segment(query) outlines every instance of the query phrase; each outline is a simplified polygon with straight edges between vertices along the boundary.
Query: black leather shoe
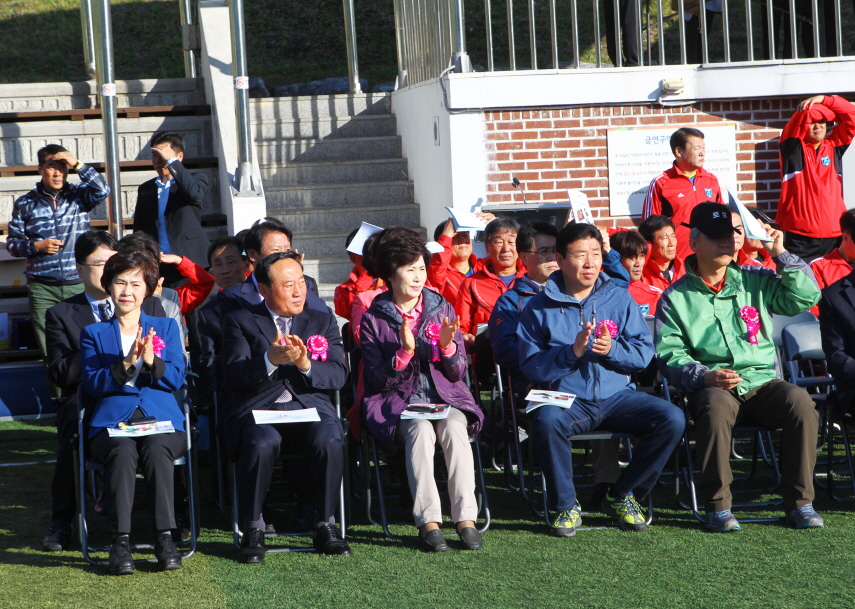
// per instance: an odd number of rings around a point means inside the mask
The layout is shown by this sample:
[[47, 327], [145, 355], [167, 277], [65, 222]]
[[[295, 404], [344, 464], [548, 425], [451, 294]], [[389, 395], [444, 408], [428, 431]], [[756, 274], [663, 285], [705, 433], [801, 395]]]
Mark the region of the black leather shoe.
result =
[[458, 533], [463, 549], [472, 550], [479, 550], [483, 548], [483, 541], [479, 532], [474, 527], [463, 527]]
[[433, 529], [419, 535], [420, 547], [427, 552], [443, 552], [448, 550], [448, 546], [442, 534], [440, 529]]
[[348, 544], [342, 537], [337, 526], [333, 524], [326, 524], [316, 528], [313, 537], [313, 547], [320, 552], [329, 555], [334, 555], [351, 556], [352, 552]]
[[124, 541], [115, 543], [112, 545], [109, 556], [109, 567], [111, 575], [129, 575], [134, 573], [135, 569], [133, 557], [130, 551], [128, 542]]
[[49, 530], [43, 541], [43, 549], [46, 551], [62, 551], [68, 548], [70, 544], [71, 536], [72, 532], [69, 524], [65, 522], [55, 522], [50, 525]]
[[244, 533], [238, 553], [238, 562], [243, 563], [261, 563], [264, 561], [266, 550], [263, 530], [252, 528]]
[[155, 542], [155, 556], [161, 569], [166, 571], [179, 569], [183, 566], [181, 556], [174, 544], [171, 533], [167, 533], [158, 535]]

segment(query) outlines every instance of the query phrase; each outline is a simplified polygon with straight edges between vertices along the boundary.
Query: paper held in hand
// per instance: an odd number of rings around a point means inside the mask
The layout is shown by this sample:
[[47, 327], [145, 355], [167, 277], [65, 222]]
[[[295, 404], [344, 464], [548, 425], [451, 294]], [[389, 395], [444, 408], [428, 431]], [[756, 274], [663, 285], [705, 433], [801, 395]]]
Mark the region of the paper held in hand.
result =
[[570, 408], [575, 400], [576, 395], [562, 392], [542, 390], [531, 390], [525, 399], [529, 402], [526, 407], [526, 414], [544, 405], [551, 405], [566, 408]]
[[447, 418], [450, 408], [447, 404], [412, 403], [401, 413], [401, 420], [421, 419], [430, 420], [439, 420]]
[[767, 233], [758, 220], [736, 197], [732, 190], [720, 184], [723, 199], [730, 209], [739, 213], [743, 224], [745, 238], [768, 242], [774, 241], [767, 236]]
[[363, 253], [363, 247], [367, 239], [373, 234], [382, 230], [382, 228], [363, 221], [357, 233], [351, 241], [350, 245], [347, 247], [347, 251], [361, 256]]
[[[461, 210], [456, 210], [450, 207], [445, 207], [453, 220], [455, 231], [459, 232], [470, 231], [483, 231], [487, 223], [483, 220], [474, 215], [474, 213]], [[480, 207], [475, 209], [475, 212], [480, 211]]]
[[577, 223], [595, 224], [593, 216], [590, 207], [587, 195], [582, 190], [568, 189], [567, 191], [569, 200], [571, 205], [572, 215], [572, 219]]
[[150, 435], [170, 433], [175, 431], [171, 421], [156, 421], [158, 422], [139, 425], [127, 426], [123, 428], [107, 428], [109, 437], [141, 437]]
[[274, 424], [297, 423], [321, 421], [316, 408], [310, 408], [308, 409], [286, 410], [253, 410], [252, 413], [256, 424]]

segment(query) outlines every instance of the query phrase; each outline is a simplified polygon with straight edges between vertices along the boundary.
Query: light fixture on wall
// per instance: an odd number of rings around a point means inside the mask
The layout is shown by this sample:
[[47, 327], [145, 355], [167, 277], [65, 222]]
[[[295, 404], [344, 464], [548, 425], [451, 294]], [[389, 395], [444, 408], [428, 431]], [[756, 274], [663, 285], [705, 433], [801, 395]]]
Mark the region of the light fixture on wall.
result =
[[660, 83], [660, 90], [662, 95], [677, 95], [683, 92], [685, 88], [685, 81], [681, 78], [672, 78], [668, 79], [663, 79]]

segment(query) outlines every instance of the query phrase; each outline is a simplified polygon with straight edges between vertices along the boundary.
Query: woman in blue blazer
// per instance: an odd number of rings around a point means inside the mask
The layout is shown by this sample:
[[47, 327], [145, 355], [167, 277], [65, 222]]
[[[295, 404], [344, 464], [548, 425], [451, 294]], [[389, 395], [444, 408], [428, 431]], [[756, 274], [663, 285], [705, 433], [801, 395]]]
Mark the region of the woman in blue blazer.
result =
[[[96, 400], [90, 423], [89, 440], [92, 457], [104, 464], [109, 514], [109, 529], [113, 536], [109, 562], [111, 573], [118, 575], [134, 573], [134, 564], [129, 542], [136, 470], [139, 463], [147, 483], [156, 533], [155, 554], [162, 569], [167, 570], [182, 568], [181, 558], [172, 541], [171, 530], [175, 528], [173, 461], [185, 453], [186, 441], [183, 413], [172, 393], [184, 384], [184, 351], [177, 325], [172, 319], [150, 317], [141, 311], [142, 302], [153, 294], [158, 278], [158, 262], [147, 252], [132, 251], [113, 255], [105, 265], [101, 283], [113, 302], [115, 314], [111, 321], [86, 326], [81, 333], [81, 353], [85, 391]], [[120, 423], [140, 417], [154, 417], [158, 421], [171, 421], [175, 432], [138, 437], [109, 437], [108, 428], [117, 428]]]

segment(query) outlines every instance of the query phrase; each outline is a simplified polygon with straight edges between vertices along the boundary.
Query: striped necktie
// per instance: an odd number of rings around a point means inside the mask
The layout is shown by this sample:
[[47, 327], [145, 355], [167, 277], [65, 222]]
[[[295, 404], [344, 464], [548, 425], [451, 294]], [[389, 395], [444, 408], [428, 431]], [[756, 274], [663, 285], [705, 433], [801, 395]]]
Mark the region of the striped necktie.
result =
[[[279, 331], [283, 337], [290, 333], [292, 318], [288, 318], [277, 316], [276, 321]], [[277, 398], [274, 402], [278, 404], [290, 402], [294, 399], [289, 390], [286, 388]]]

